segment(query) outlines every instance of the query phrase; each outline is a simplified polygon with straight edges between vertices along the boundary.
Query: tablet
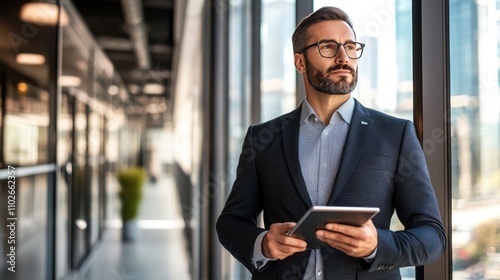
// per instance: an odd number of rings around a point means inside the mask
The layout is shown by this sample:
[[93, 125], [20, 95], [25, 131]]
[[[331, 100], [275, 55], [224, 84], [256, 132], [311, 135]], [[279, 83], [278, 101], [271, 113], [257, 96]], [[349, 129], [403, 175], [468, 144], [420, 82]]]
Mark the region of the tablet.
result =
[[377, 214], [380, 210], [376, 207], [351, 207], [329, 206], [313, 206], [305, 213], [297, 223], [295, 227], [290, 230], [287, 235], [300, 238], [307, 242], [307, 247], [312, 249], [319, 248], [325, 244], [317, 239], [315, 234], [316, 230], [324, 228], [325, 224], [331, 222], [346, 224], [356, 226], [360, 226]]

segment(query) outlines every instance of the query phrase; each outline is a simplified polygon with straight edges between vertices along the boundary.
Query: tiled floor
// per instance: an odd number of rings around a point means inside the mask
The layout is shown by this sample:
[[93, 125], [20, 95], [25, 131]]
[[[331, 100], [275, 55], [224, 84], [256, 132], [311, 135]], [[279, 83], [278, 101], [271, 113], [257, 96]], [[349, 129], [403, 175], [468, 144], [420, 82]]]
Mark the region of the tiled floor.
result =
[[148, 183], [145, 188], [138, 224], [139, 229], [136, 242], [122, 242], [119, 225], [108, 230], [105, 237], [88, 263], [81, 271], [82, 276], [76, 278], [87, 280], [171, 280], [190, 280], [186, 242], [183, 232], [184, 224], [181, 215], [177, 192], [173, 179], [169, 176], [164, 176], [155, 184]]

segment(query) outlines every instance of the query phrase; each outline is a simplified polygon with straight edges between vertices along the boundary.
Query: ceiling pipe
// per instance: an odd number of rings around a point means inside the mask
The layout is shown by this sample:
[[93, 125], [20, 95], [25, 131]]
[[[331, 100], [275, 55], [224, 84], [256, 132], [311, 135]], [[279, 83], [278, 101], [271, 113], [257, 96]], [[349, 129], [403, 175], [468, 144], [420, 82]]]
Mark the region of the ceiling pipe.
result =
[[136, 55], [138, 63], [138, 67], [141, 69], [147, 70], [151, 68], [151, 61], [149, 51], [148, 40], [147, 27], [143, 19], [142, 4], [141, 0], [121, 0], [121, 2], [125, 20], [125, 28], [129, 35], [132, 42], [132, 45]]

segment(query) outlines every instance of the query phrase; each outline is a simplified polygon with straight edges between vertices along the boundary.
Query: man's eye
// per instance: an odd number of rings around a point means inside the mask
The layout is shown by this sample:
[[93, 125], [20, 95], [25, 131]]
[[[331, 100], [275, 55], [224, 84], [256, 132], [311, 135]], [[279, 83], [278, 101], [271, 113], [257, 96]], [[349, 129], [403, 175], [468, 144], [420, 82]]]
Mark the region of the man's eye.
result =
[[327, 50], [331, 49], [335, 49], [336, 47], [335, 45], [331, 44], [325, 44], [321, 47], [324, 49], [328, 49]]
[[348, 50], [355, 50], [356, 48], [357, 47], [353, 44], [347, 44], [346, 46], [345, 44], [345, 49]]

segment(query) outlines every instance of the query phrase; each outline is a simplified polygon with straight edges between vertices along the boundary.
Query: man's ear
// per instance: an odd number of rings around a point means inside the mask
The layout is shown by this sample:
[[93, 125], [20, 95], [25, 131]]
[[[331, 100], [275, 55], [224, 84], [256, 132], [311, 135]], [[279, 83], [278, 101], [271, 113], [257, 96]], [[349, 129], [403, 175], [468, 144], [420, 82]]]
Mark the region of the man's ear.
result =
[[303, 73], [306, 71], [305, 62], [304, 54], [295, 53], [294, 56], [294, 61], [295, 67], [298, 72]]

